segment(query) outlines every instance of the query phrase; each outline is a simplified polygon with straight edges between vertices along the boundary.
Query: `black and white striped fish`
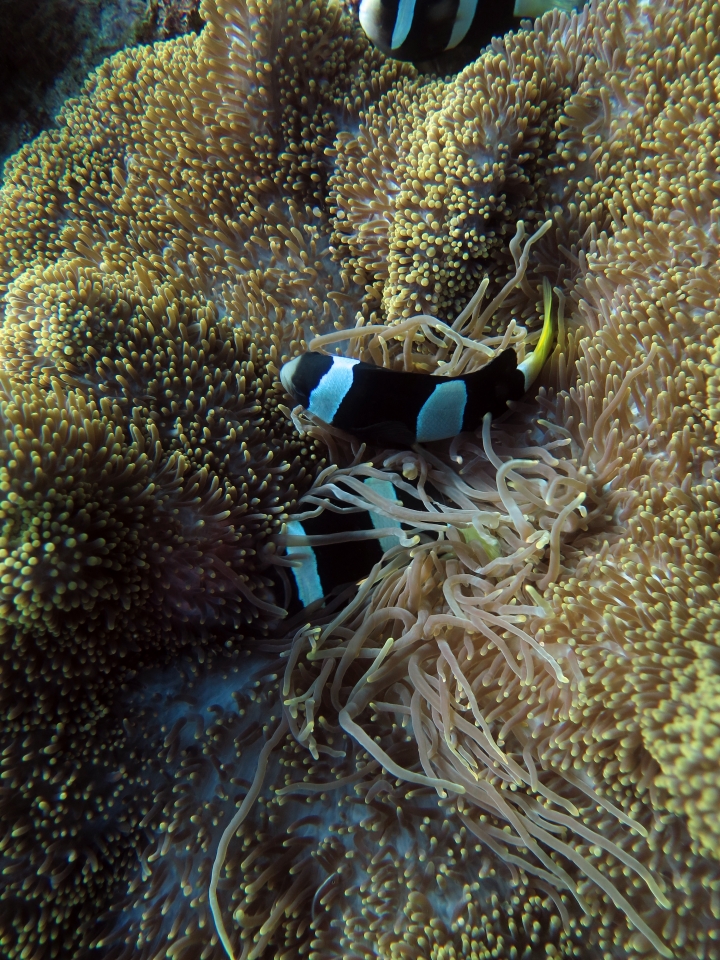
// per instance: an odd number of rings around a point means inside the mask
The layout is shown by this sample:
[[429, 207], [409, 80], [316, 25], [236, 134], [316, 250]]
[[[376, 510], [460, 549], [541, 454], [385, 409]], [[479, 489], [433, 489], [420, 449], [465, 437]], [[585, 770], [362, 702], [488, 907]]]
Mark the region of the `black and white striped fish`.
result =
[[360, 23], [367, 36], [380, 50], [396, 59], [418, 62], [429, 60], [457, 47], [461, 42], [476, 39], [478, 52], [494, 35], [502, 34], [516, 25], [521, 17], [534, 17], [554, 8], [569, 11], [581, 4], [584, 0], [515, 0], [514, 6], [509, 0], [394, 0], [361, 0], [359, 8]]
[[281, 381], [287, 393], [319, 419], [364, 440], [379, 444], [406, 446], [452, 438], [461, 432], [478, 430], [487, 412], [495, 417], [505, 412], [508, 401], [520, 400], [538, 375], [550, 352], [553, 336], [549, 301], [546, 296], [545, 321], [536, 349], [519, 364], [513, 348], [506, 349], [480, 370], [454, 378], [391, 370], [346, 357], [330, 356], [317, 352], [305, 353], [284, 364], [280, 372]]
[[[544, 295], [544, 323], [536, 348], [519, 365], [514, 349], [506, 349], [483, 368], [471, 374], [450, 378], [388, 370], [350, 358], [307, 352], [283, 365], [279, 374], [286, 392], [321, 420], [364, 439], [381, 444], [407, 445], [451, 438], [463, 430], [479, 429], [486, 413], [496, 416], [505, 411], [508, 401], [521, 399], [534, 381], [548, 358], [553, 341], [550, 286], [546, 281]], [[288, 521], [286, 531], [292, 539], [286, 555], [294, 561], [289, 594], [285, 600], [290, 615], [328, 596], [335, 588], [364, 579], [386, 551], [396, 545], [402, 535], [402, 524], [379, 513], [363, 511], [336, 513], [327, 509], [315, 517]], [[386, 480], [370, 477], [363, 482], [388, 501], [400, 501], [405, 506], [419, 508], [406, 483], [403, 491]], [[350, 534], [352, 542], [331, 542], [337, 534]], [[385, 530], [382, 536], [373, 537], [371, 530]], [[370, 536], [351, 537], [363, 531]], [[397, 537], [387, 531], [397, 527]]]
[[[290, 617], [312, 603], [326, 597], [334, 590], [346, 584], [356, 583], [366, 577], [374, 565], [381, 560], [383, 553], [397, 545], [402, 530], [400, 522], [373, 511], [361, 511], [339, 514], [326, 509], [316, 517], [302, 520], [289, 520], [286, 525], [286, 531], [296, 542], [286, 547], [286, 555], [295, 563], [291, 569], [290, 596], [285, 600]], [[390, 481], [369, 477], [363, 482], [383, 498], [419, 509], [420, 503], [397, 489]], [[387, 534], [375, 538], [371, 536], [350, 542], [326, 543], [319, 545], [301, 544], [299, 540], [365, 531], [386, 530], [397, 527], [398, 535]]]

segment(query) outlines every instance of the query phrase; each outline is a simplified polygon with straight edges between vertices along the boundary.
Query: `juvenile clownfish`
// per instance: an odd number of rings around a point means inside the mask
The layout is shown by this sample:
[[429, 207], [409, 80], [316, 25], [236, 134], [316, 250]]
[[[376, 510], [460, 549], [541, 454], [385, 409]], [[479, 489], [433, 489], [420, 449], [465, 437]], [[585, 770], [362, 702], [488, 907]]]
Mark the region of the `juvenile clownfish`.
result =
[[426, 61], [455, 48], [464, 41], [476, 41], [477, 51], [496, 34], [501, 34], [516, 25], [518, 18], [539, 16], [550, 9], [556, 8], [569, 12], [585, 0], [516, 0], [512, 12], [510, 2], [486, 2], [482, 0], [361, 0], [359, 8], [359, 21], [368, 38], [382, 51], [395, 59], [418, 62]]
[[305, 353], [284, 364], [280, 372], [280, 379], [287, 393], [319, 419], [361, 439], [378, 444], [407, 446], [451, 438], [463, 431], [474, 431], [480, 427], [486, 412], [495, 417], [506, 411], [507, 402], [521, 399], [539, 374], [550, 352], [553, 340], [550, 296], [546, 290], [543, 328], [535, 350], [518, 364], [516, 352], [511, 348], [506, 349], [480, 370], [453, 378], [391, 370], [346, 357], [330, 356], [317, 352]]

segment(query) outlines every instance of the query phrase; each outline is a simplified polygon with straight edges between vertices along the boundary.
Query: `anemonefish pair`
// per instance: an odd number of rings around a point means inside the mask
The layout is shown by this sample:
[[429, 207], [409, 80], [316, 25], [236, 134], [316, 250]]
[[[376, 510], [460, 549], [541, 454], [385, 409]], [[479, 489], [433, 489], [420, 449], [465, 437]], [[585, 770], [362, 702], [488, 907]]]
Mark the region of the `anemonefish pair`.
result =
[[[280, 377], [286, 392], [318, 418], [361, 439], [384, 445], [410, 445], [448, 439], [465, 430], [477, 430], [488, 412], [494, 417], [506, 411], [508, 401], [520, 400], [537, 377], [549, 355], [553, 342], [550, 284], [544, 283], [544, 323], [535, 350], [519, 363], [514, 349], [506, 349], [479, 371], [453, 378], [390, 370], [350, 358], [307, 352], [282, 365]], [[294, 560], [291, 596], [287, 602], [290, 615], [328, 595], [336, 587], [362, 579], [389, 548], [399, 542], [392, 536], [354, 540], [349, 550], [347, 542], [314, 547], [300, 540], [319, 535], [395, 527], [402, 536], [401, 524], [369, 511], [338, 514], [326, 510], [317, 517], [287, 522], [287, 533], [297, 541], [287, 549], [287, 555]], [[369, 477], [365, 482], [387, 500], [401, 500], [405, 506], [419, 507], [407, 493], [399, 491], [389, 482]]]
[[[353, 359], [310, 352], [298, 356], [281, 367], [280, 378], [286, 392], [320, 419], [360, 438], [378, 444], [403, 446], [451, 438], [462, 431], [479, 429], [487, 412], [494, 417], [506, 411], [508, 401], [521, 399], [538, 375], [548, 357], [553, 341], [550, 286], [546, 284], [543, 328], [535, 350], [519, 363], [514, 349], [506, 349], [479, 371], [453, 378], [389, 370]], [[362, 579], [398, 539], [388, 536], [353, 541], [350, 549], [345, 542], [314, 547], [300, 541], [312, 536], [395, 527], [402, 536], [401, 525], [371, 511], [338, 514], [327, 510], [315, 518], [288, 521], [287, 532], [296, 541], [287, 548], [287, 556], [293, 560], [291, 594], [285, 601], [291, 615], [328, 595], [336, 587]], [[389, 482], [369, 477], [365, 482], [388, 500], [401, 500], [405, 506], [419, 506]]]
[[585, 0], [515, 0], [514, 7], [508, 2], [484, 0], [361, 0], [359, 8], [360, 23], [367, 36], [380, 50], [396, 59], [420, 62], [432, 59], [447, 51], [455, 49], [464, 41], [476, 40], [477, 51], [495, 35], [503, 33], [515, 26], [520, 18], [540, 16], [548, 10], [556, 8], [569, 12]]
[[382, 445], [408, 446], [452, 438], [463, 431], [473, 431], [479, 428], [486, 413], [495, 418], [506, 410], [508, 401], [520, 400], [537, 377], [550, 352], [553, 336], [549, 296], [546, 294], [544, 324], [535, 350], [519, 363], [512, 347], [505, 350], [484, 367], [472, 373], [452, 378], [419, 373], [390, 370], [347, 357], [330, 356], [317, 352], [305, 353], [284, 364], [280, 372], [280, 379], [287, 393], [319, 419], [366, 441]]

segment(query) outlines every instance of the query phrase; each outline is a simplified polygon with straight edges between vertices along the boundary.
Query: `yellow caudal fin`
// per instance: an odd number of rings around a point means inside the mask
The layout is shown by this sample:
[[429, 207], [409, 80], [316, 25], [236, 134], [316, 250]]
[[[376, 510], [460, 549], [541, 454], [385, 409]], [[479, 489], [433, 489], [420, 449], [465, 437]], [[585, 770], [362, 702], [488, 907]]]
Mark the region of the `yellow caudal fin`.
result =
[[543, 277], [543, 288], [544, 320], [540, 338], [537, 343], [534, 351], [525, 358], [518, 366], [525, 378], [525, 390], [527, 391], [539, 374], [550, 354], [554, 338], [552, 315], [552, 289], [548, 279]]

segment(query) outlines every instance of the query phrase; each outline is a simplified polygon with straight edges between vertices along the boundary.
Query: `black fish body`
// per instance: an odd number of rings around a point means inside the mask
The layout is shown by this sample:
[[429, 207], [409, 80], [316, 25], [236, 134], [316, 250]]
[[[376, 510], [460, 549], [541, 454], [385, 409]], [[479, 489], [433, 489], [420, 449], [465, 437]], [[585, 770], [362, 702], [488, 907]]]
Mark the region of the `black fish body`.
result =
[[360, 361], [310, 352], [300, 356], [283, 367], [283, 383], [294, 398], [320, 419], [361, 439], [380, 444], [409, 445], [450, 438], [465, 430], [476, 430], [487, 412], [496, 417], [504, 412], [508, 401], [521, 399], [526, 389], [524, 373], [518, 368], [515, 351], [508, 348], [479, 371], [452, 378], [390, 370]]
[[475, 431], [488, 413], [494, 418], [506, 410], [508, 402], [521, 399], [538, 375], [550, 353], [553, 340], [551, 309], [552, 296], [549, 282], [544, 280], [544, 322], [536, 348], [519, 363], [514, 349], [506, 349], [478, 371], [450, 378], [428, 374], [390, 370], [347, 357], [308, 352], [285, 363], [280, 372], [280, 379], [287, 393], [319, 419], [364, 440], [379, 444], [404, 446], [452, 438], [464, 431]]
[[[487, 27], [488, 11], [483, 11], [483, 0], [468, 3], [463, 0], [376, 0], [362, 0], [359, 11], [361, 25], [368, 36], [379, 49], [397, 59], [417, 62], [433, 58], [447, 50], [454, 49], [462, 40], [478, 32], [480, 24], [475, 21], [484, 20], [483, 27]], [[503, 4], [494, 4], [489, 17], [502, 32], [513, 25], [511, 14], [512, 4], [504, 4], [510, 10], [502, 10]]]
[[359, 11], [360, 22], [366, 34], [379, 49], [396, 59], [420, 62], [432, 59], [463, 44], [474, 44], [476, 54], [493, 36], [502, 34], [518, 25], [520, 17], [538, 15], [554, 7], [570, 10], [583, 0], [480, 0], [361, 0]]
[[[289, 583], [290, 591], [285, 601], [290, 617], [345, 585], [358, 582], [367, 576], [374, 565], [381, 560], [384, 552], [396, 546], [403, 531], [401, 523], [382, 514], [366, 510], [338, 513], [326, 509], [317, 516], [300, 520], [292, 519], [287, 522], [287, 533], [293, 538], [324, 537], [341, 534], [348, 538], [340, 542], [288, 546], [287, 554], [294, 562]], [[367, 477], [364, 483], [383, 498], [413, 509], [421, 508], [421, 499], [396, 488], [390, 481]], [[372, 530], [385, 530], [385, 536], [372, 537]], [[363, 533], [370, 535], [352, 539], [352, 534]], [[391, 528], [397, 528], [397, 536], [390, 534]]]

